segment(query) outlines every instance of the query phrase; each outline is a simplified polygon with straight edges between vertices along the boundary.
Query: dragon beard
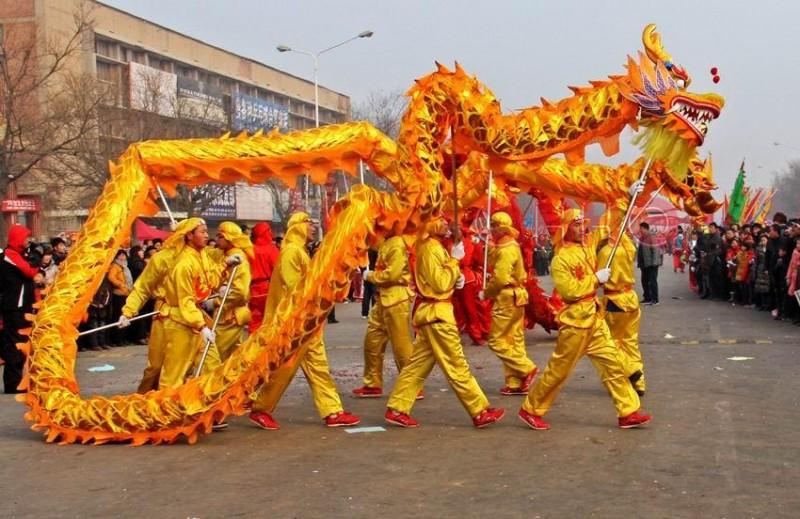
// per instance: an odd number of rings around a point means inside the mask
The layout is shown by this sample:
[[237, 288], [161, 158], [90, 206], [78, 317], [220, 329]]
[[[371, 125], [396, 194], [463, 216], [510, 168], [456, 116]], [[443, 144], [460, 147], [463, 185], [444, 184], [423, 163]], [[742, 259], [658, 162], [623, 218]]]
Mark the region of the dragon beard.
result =
[[661, 161], [672, 172], [676, 179], [682, 182], [686, 179], [689, 163], [695, 152], [695, 147], [690, 144], [678, 134], [662, 125], [655, 124], [647, 126], [633, 138], [633, 143], [639, 147], [648, 160]]

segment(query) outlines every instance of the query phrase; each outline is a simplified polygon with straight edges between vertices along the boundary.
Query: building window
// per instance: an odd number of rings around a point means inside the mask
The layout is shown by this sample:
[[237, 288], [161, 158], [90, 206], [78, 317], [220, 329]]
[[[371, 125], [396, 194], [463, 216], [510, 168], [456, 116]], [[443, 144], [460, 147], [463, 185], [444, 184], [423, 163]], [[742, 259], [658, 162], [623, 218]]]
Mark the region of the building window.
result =
[[99, 55], [114, 59], [117, 59], [117, 46], [112, 42], [105, 40], [99, 39], [95, 39], [95, 53]]

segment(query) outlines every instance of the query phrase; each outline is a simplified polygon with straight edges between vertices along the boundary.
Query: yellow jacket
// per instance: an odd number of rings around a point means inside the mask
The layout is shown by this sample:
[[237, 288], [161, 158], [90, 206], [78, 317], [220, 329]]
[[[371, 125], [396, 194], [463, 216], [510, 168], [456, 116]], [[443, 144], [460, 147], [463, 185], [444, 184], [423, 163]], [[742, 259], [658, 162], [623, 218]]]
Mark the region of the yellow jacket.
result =
[[[608, 282], [604, 284], [604, 298], [610, 300], [623, 311], [628, 312], [636, 310], [639, 306], [638, 296], [633, 289], [635, 281], [634, 274], [634, 263], [636, 256], [636, 246], [627, 234], [624, 234], [610, 267], [611, 274]], [[613, 247], [611, 243], [607, 242], [598, 251], [598, 263], [603, 268], [607, 262]]]
[[555, 288], [566, 305], [559, 311], [558, 318], [561, 325], [573, 326], [579, 328], [589, 328], [594, 321], [597, 308], [596, 293], [599, 286], [595, 273], [598, 269], [596, 247], [600, 234], [596, 231], [588, 234], [584, 244], [580, 244], [564, 241], [551, 263], [551, 272]]
[[191, 247], [187, 246], [179, 253], [174, 262], [174, 267], [165, 280], [164, 287], [164, 296], [165, 304], [168, 308], [169, 318], [179, 323], [199, 331], [206, 325], [205, 314], [199, 309], [198, 304], [208, 298], [212, 291], [219, 285], [222, 268], [210, 259], [206, 250], [198, 251]]
[[432, 237], [428, 237], [418, 244], [415, 266], [415, 277], [416, 287], [421, 297], [421, 302], [414, 315], [413, 322], [415, 326], [441, 322], [456, 324], [451, 299], [455, 284], [460, 274], [458, 261], [451, 257], [439, 241]]
[[368, 274], [367, 280], [378, 287], [378, 296], [382, 305], [386, 307], [390, 307], [410, 299], [414, 295], [410, 288], [411, 274], [406, 246], [402, 236], [395, 236], [386, 240], [379, 249], [376, 265], [376, 270]]
[[528, 295], [524, 285], [527, 279], [527, 274], [519, 245], [511, 236], [506, 236], [491, 250], [490, 257], [493, 273], [484, 290], [485, 298], [494, 298], [499, 305], [525, 306], [528, 302]]
[[[220, 321], [221, 324], [235, 323], [240, 326], [248, 323], [251, 317], [248, 303], [250, 298], [251, 268], [249, 262], [245, 253], [242, 249], [234, 247], [224, 252], [226, 257], [237, 255], [244, 260], [238, 266], [236, 270], [236, 274], [231, 285], [231, 289], [226, 298]], [[221, 286], [226, 286], [229, 274], [221, 281]]]
[[164, 249], [153, 255], [136, 281], [131, 292], [127, 297], [125, 305], [122, 309], [122, 314], [129, 318], [136, 316], [149, 299], [156, 300], [155, 306], [158, 311], [162, 307], [164, 295], [164, 283], [166, 275], [173, 263], [174, 255], [172, 249]]
[[110, 267], [108, 274], [108, 278], [113, 288], [113, 294], [116, 295], [127, 296], [130, 292], [127, 285], [123, 268], [115, 262], [113, 262]]
[[305, 274], [311, 261], [306, 249], [307, 236], [305, 225], [297, 225], [289, 227], [282, 243], [276, 266], [273, 272], [264, 311], [264, 323], [269, 322], [283, 298], [288, 297]]

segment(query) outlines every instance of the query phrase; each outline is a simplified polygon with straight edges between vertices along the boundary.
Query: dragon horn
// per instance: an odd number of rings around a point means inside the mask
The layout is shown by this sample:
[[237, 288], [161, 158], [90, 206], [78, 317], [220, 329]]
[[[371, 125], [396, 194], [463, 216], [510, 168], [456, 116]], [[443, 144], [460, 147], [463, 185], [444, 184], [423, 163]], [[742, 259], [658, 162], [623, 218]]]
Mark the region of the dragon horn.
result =
[[650, 23], [644, 29], [642, 39], [645, 51], [649, 59], [655, 63], [662, 62], [673, 77], [684, 81], [684, 88], [688, 86], [691, 80], [688, 74], [684, 69], [673, 62], [670, 54], [666, 52], [661, 41], [661, 36], [656, 30], [656, 24]]

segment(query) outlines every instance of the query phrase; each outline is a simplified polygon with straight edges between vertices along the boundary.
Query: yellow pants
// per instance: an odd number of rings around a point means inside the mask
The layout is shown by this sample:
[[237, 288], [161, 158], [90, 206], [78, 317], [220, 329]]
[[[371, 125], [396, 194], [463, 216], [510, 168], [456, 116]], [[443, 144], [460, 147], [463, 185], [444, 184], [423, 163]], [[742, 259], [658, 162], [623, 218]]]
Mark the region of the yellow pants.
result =
[[506, 386], [513, 389], [520, 388], [524, 377], [537, 367], [535, 363], [528, 357], [524, 337], [524, 314], [525, 308], [511, 304], [499, 304], [495, 302], [492, 309], [490, 330], [488, 340], [488, 346], [503, 363]]
[[245, 326], [241, 326], [232, 321], [230, 324], [219, 324], [216, 329], [216, 345], [221, 362], [225, 362], [241, 343]]
[[295, 375], [298, 367], [302, 368], [310, 388], [315, 405], [321, 418], [341, 412], [343, 408], [336, 387], [334, 379], [331, 375], [321, 331], [310, 340], [278, 369], [271, 374], [270, 380], [259, 389], [254, 400], [253, 409], [262, 412], [273, 413], [280, 399], [288, 387]]
[[[172, 388], [177, 387], [183, 384], [187, 376], [193, 375], [192, 368], [199, 360], [205, 346], [201, 335], [188, 327], [167, 318], [164, 322], [164, 358], [158, 385], [159, 389]], [[218, 351], [215, 345], [211, 343], [203, 368], [203, 374], [211, 371], [221, 364]]]
[[157, 316], [152, 321], [148, 343], [148, 354], [147, 365], [145, 369], [140, 383], [137, 390], [138, 393], [145, 393], [149, 391], [158, 389], [159, 385], [159, 378], [163, 363], [165, 347], [164, 339], [164, 317]]
[[363, 382], [365, 387], [378, 388], [383, 388], [383, 361], [387, 342], [391, 340], [394, 357], [398, 371], [401, 371], [410, 359], [413, 347], [410, 334], [410, 301], [401, 302], [386, 309], [378, 300], [372, 308], [369, 315], [367, 330], [364, 341], [364, 373]]
[[584, 355], [588, 356], [613, 400], [618, 416], [627, 416], [640, 408], [639, 398], [624, 372], [622, 356], [612, 339], [605, 320], [598, 317], [590, 328], [586, 329], [564, 326], [559, 329], [557, 344], [540, 379], [530, 390], [522, 409], [541, 417], [546, 414], [577, 363]]
[[639, 334], [641, 315], [641, 311], [638, 307], [636, 310], [628, 312], [607, 312], [605, 317], [609, 328], [610, 333], [615, 343], [623, 355], [624, 367], [626, 376], [630, 376], [638, 370], [643, 374], [636, 384], [640, 390], [644, 391], [646, 387], [645, 382], [643, 361], [639, 345]]
[[435, 364], [438, 364], [452, 389], [469, 415], [473, 418], [489, 406], [489, 402], [470, 371], [468, 363], [463, 351], [457, 325], [441, 322], [419, 326], [411, 357], [408, 364], [402, 370], [386, 406], [398, 412], [410, 413], [418, 395]]

